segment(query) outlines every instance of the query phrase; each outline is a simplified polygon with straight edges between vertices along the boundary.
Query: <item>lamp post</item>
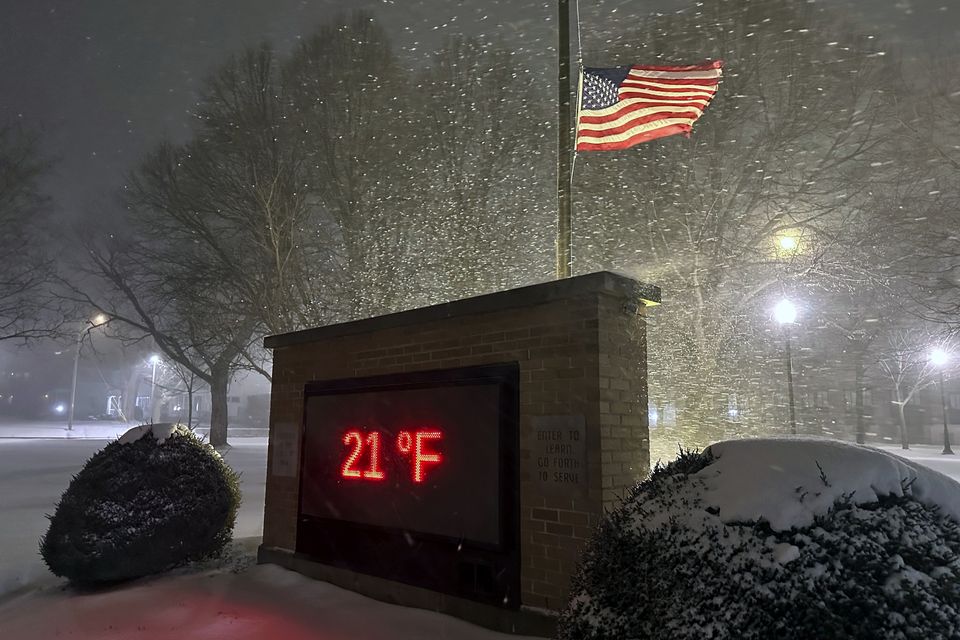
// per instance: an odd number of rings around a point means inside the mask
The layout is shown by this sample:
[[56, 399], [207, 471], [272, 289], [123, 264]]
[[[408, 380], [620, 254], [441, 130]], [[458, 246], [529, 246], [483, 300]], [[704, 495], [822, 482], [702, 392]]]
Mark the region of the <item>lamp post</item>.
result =
[[106, 315], [99, 313], [91, 319], [86, 320], [77, 335], [76, 346], [73, 365], [71, 391], [69, 406], [67, 431], [73, 430], [73, 425], [77, 384], [78, 368], [83, 336], [92, 329], [107, 322], [108, 319]]
[[943, 420], [943, 438], [944, 444], [942, 452], [943, 455], [953, 455], [949, 436], [947, 407], [944, 390], [944, 376], [943, 371], [945, 366], [949, 360], [949, 354], [944, 350], [940, 348], [935, 348], [930, 355], [930, 362], [938, 368], [938, 378]]
[[156, 377], [157, 366], [161, 359], [159, 355], [154, 354], [150, 356], [149, 361], [152, 366], [151, 388], [150, 399], [150, 422], [153, 423], [155, 416], [155, 399]]
[[785, 343], [785, 360], [787, 376], [788, 396], [791, 429], [791, 433], [795, 435], [798, 433], [796, 417], [794, 391], [790, 334], [788, 325], [793, 323], [796, 319], [797, 315], [797, 310], [795, 306], [791, 301], [784, 299], [777, 304], [774, 309], [774, 319], [783, 327]]

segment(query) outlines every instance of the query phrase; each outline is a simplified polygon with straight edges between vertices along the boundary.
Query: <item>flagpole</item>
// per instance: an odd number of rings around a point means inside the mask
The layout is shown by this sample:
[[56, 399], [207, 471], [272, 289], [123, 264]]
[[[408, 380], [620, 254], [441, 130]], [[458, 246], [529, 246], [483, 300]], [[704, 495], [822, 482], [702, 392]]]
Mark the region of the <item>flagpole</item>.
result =
[[571, 212], [572, 200], [571, 195], [572, 169], [570, 75], [570, 29], [569, 0], [558, 0], [558, 124], [557, 199], [556, 277], [560, 279], [570, 277], [572, 269], [572, 217]]

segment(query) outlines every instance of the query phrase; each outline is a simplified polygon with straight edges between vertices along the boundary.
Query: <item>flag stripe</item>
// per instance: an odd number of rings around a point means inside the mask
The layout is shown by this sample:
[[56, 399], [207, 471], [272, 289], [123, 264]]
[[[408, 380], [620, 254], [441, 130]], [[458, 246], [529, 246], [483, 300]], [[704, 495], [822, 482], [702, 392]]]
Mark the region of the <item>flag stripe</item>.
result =
[[[661, 98], [640, 98], [632, 99], [630, 105], [624, 105], [620, 111], [634, 109], [634, 101], [642, 107], [645, 106], [656, 106], [669, 105], [682, 106], [686, 105], [695, 106], [702, 108], [707, 106], [710, 102], [710, 98], [693, 98], [675, 99]], [[585, 115], [584, 117], [590, 117]]]
[[595, 136], [607, 133], [616, 133], [618, 129], [624, 130], [636, 122], [644, 122], [654, 120], [658, 118], [679, 117], [688, 117], [694, 120], [702, 114], [702, 109], [694, 107], [680, 108], [670, 105], [662, 107], [638, 109], [613, 120], [601, 122], [581, 122], [580, 128], [583, 136]]
[[658, 71], [695, 71], [718, 70], [722, 68], [723, 64], [723, 60], [716, 60], [700, 64], [692, 65], [670, 65], [666, 66], [662, 65], [632, 65], [631, 69]]
[[670, 107], [674, 109], [688, 107], [692, 109], [698, 109], [702, 112], [708, 101], [698, 101], [694, 102], [686, 101], [662, 101], [654, 102], [643, 100], [645, 101], [638, 101], [634, 104], [627, 105], [609, 116], [597, 116], [582, 114], [579, 121], [581, 127], [588, 124], [602, 124], [616, 120], [628, 114], [638, 111], [654, 107]]
[[621, 88], [619, 91], [620, 98], [635, 97], [648, 97], [656, 99], [669, 98], [702, 98], [709, 99], [713, 97], [713, 93], [709, 92], [704, 92], [676, 91], [672, 92], [666, 91], [658, 91], [645, 89]]
[[718, 61], [699, 65], [666, 67], [637, 65], [612, 69], [584, 69], [579, 111], [576, 149], [580, 151], [622, 149], [641, 142], [679, 133], [689, 134], [695, 121], [701, 116], [718, 89], [722, 62]]
[[681, 124], [690, 125], [692, 118], [685, 116], [671, 118], [663, 118], [641, 123], [610, 135], [602, 138], [605, 142], [619, 142], [627, 140], [641, 133], [653, 130], [662, 126]]
[[628, 77], [637, 78], [652, 78], [675, 79], [714, 79], [720, 76], [719, 70], [682, 72], [664, 71], [640, 70], [634, 68], [630, 70]]
[[664, 125], [650, 130], [640, 132], [628, 138], [615, 140], [607, 140], [600, 142], [577, 142], [576, 151], [604, 151], [625, 149], [640, 143], [676, 134], [689, 134], [692, 128], [689, 123]]
[[[612, 106], [605, 109], [593, 110], [581, 110], [581, 118], [589, 117], [590, 118], [602, 118], [617, 117], [621, 110], [638, 104], [641, 109], [654, 101], [642, 98], [628, 98], [619, 102]], [[708, 100], [698, 99], [696, 100], [686, 99], [681, 102], [690, 104], [697, 103], [709, 102]], [[658, 99], [654, 102], [669, 102], [662, 99]]]
[[717, 88], [717, 83], [705, 84], [698, 84], [686, 82], [682, 83], [665, 83], [660, 81], [646, 80], [634, 80], [627, 78], [620, 86], [621, 88], [628, 87], [645, 88], [666, 91], [679, 91], [690, 90], [704, 92], [715, 92]]
[[651, 123], [664, 122], [668, 120], [682, 121], [692, 123], [700, 114], [699, 112], [693, 113], [682, 111], [665, 110], [641, 116], [627, 118], [615, 125], [607, 126], [594, 129], [584, 128], [581, 132], [580, 138], [585, 141], [592, 139], [611, 139], [618, 135], [632, 131], [641, 125]]
[[628, 75], [623, 81], [623, 85], [653, 85], [667, 89], [687, 86], [696, 89], [707, 87], [715, 88], [720, 83], [719, 79], [715, 78], [708, 80], [699, 80], [696, 78], [632, 78]]

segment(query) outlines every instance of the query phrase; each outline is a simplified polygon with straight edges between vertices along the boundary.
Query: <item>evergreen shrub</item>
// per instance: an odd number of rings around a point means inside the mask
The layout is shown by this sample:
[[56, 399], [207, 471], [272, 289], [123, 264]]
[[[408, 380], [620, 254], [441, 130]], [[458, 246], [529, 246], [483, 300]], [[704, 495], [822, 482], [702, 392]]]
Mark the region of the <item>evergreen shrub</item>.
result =
[[51, 572], [80, 585], [92, 585], [126, 580], [164, 571], [178, 565], [219, 554], [230, 540], [240, 500], [238, 476], [212, 447], [182, 425], [166, 425], [169, 438], [157, 437], [159, 424], [152, 431], [148, 425], [144, 435], [131, 442], [114, 441], [94, 455], [73, 479], [59, 501], [46, 534], [40, 541], [40, 552]]
[[708, 452], [682, 452], [678, 460], [657, 469], [631, 491], [620, 507], [607, 516], [589, 544], [572, 587], [571, 599], [560, 620], [560, 638], [567, 640], [700, 640], [709, 639], [778, 640], [841, 639], [960, 639], [960, 527], [937, 508], [920, 503], [905, 486], [903, 495], [882, 496], [873, 503], [856, 504], [846, 496], [810, 525], [776, 532], [764, 521], [724, 523], [698, 498], [705, 480], [695, 474], [715, 461]]

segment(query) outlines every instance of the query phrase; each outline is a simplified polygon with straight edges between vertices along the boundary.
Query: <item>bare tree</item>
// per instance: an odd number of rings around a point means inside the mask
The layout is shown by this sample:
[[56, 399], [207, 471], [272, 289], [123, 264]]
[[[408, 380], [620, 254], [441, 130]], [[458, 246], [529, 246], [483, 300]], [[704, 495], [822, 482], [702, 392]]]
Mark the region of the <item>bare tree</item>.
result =
[[44, 248], [49, 245], [49, 229], [43, 222], [47, 201], [41, 192], [41, 181], [51, 165], [41, 158], [36, 135], [29, 133], [17, 126], [4, 125], [0, 127], [0, 247], [0, 340], [37, 338], [51, 336], [60, 322], [46, 303], [45, 287], [51, 280], [54, 264]]
[[97, 287], [84, 289], [68, 282], [70, 299], [99, 309], [109, 317], [113, 325], [125, 324], [127, 339], [138, 340], [149, 337], [165, 358], [181, 365], [209, 386], [211, 395], [211, 421], [210, 442], [217, 447], [227, 443], [227, 388], [234, 372], [241, 366], [243, 353], [256, 338], [257, 318], [244, 313], [246, 306], [241, 298], [229, 298], [216, 289], [216, 283], [194, 270], [197, 265], [189, 260], [176, 260], [177, 254], [171, 251], [159, 262], [156, 254], [145, 251], [142, 238], [112, 238], [99, 242], [90, 236], [83, 238], [87, 259], [76, 271], [95, 279]]
[[901, 198], [891, 198], [887, 192], [880, 193], [888, 205], [892, 199], [897, 206], [898, 224], [888, 229], [889, 238], [897, 240], [886, 249], [890, 261], [909, 265], [901, 276], [903, 297], [912, 302], [912, 312], [926, 321], [942, 325], [954, 336], [960, 335], [960, 235], [956, 231], [960, 226], [960, 79], [955, 60], [947, 59], [903, 75], [903, 82], [908, 89], [897, 102], [898, 145], [900, 151], [895, 163], [900, 178], [895, 193]]
[[434, 295], [442, 301], [516, 285], [546, 276], [551, 268], [553, 218], [551, 174], [542, 172], [541, 150], [554, 135], [543, 123], [548, 118], [536, 93], [533, 72], [516, 68], [514, 54], [502, 43], [483, 43], [476, 39], [452, 38], [434, 56], [432, 64], [415, 78], [418, 90], [409, 97], [412, 126], [407, 140], [417, 151], [418, 161], [410, 164], [405, 182], [413, 186], [410, 203], [417, 214], [419, 232], [416, 242], [424, 274], [435, 287]]
[[366, 12], [356, 12], [348, 16], [337, 16], [303, 41], [283, 64], [281, 80], [295, 138], [290, 141], [305, 158], [308, 206], [320, 219], [316, 230], [334, 246], [333, 262], [325, 275], [325, 284], [336, 287], [339, 307], [311, 317], [313, 322], [350, 318], [397, 306], [397, 297], [412, 289], [409, 279], [400, 275], [406, 264], [402, 255], [409, 229], [396, 203], [404, 199], [408, 187], [397, 180], [399, 165], [409, 160], [400, 153], [402, 110], [400, 106], [401, 72], [385, 30]]
[[219, 446], [227, 441], [227, 387], [235, 370], [250, 367], [269, 375], [249, 354], [264, 330], [279, 330], [302, 324], [305, 312], [320, 302], [314, 279], [305, 275], [313, 267], [309, 226], [304, 207], [304, 189], [298, 146], [285, 140], [283, 97], [277, 84], [273, 53], [261, 47], [230, 59], [209, 81], [197, 110], [198, 128], [191, 142], [178, 146], [163, 143], [147, 156], [140, 168], [131, 175], [124, 196], [129, 232], [119, 234], [108, 228], [86, 233], [82, 240], [87, 251], [84, 274], [93, 277], [94, 286], [73, 285], [73, 291], [85, 291], [84, 300], [152, 339], [159, 350], [211, 387], [211, 442]]
[[901, 444], [902, 449], [909, 449], [909, 439], [906, 422], [905, 407], [915, 396], [917, 392], [936, 381], [936, 368], [930, 361], [930, 349], [939, 342], [937, 335], [924, 327], [911, 327], [904, 329], [898, 329], [891, 332], [879, 350], [878, 366], [892, 384], [899, 421]]
[[[779, 296], [802, 297], [811, 290], [843, 287], [846, 280], [869, 277], [875, 263], [854, 260], [870, 254], [858, 233], [871, 227], [871, 211], [863, 208], [871, 183], [871, 166], [884, 151], [886, 115], [890, 108], [879, 89], [886, 88], [883, 63], [871, 41], [843, 32], [820, 7], [777, 0], [760, 4], [722, 0], [692, 11], [651, 18], [642, 32], [597, 55], [599, 65], [610, 54], [646, 62], [695, 60], [709, 57], [726, 59], [726, 69], [720, 91], [688, 141], [675, 137], [648, 143], [620, 154], [592, 154], [578, 160], [580, 192], [575, 206], [581, 215], [589, 266], [618, 267], [664, 287], [664, 305], [651, 316], [651, 397], [668, 398], [679, 405], [679, 421], [689, 444], [702, 444], [724, 434], [729, 396], [760, 399], [777, 377], [779, 341], [772, 329], [768, 311]], [[783, 236], [794, 240], [790, 250], [777, 246]], [[736, 429], [750, 425], [747, 414]]]

